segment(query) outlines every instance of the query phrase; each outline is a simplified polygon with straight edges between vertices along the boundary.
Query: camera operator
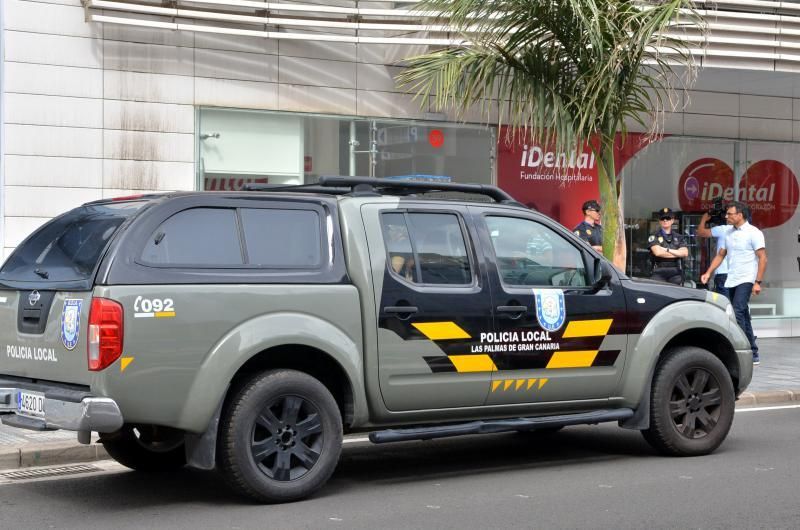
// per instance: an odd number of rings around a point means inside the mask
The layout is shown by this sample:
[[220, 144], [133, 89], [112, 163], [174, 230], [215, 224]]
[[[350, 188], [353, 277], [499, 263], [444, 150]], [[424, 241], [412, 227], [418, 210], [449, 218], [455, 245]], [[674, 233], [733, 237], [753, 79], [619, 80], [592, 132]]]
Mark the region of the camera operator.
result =
[[[729, 232], [734, 227], [726, 222], [725, 210], [722, 203], [722, 197], [714, 200], [713, 207], [707, 212], [703, 214], [698, 224], [696, 232], [697, 237], [704, 238], [715, 237], [715, 256], [720, 248], [724, 247], [725, 238]], [[727, 297], [730, 298], [729, 292], [725, 285], [728, 274], [728, 260], [726, 256], [722, 261], [716, 272], [714, 279], [714, 291]], [[715, 226], [708, 228], [709, 222]]]
[[674, 217], [672, 209], [664, 207], [660, 212], [659, 220], [661, 228], [648, 238], [648, 246], [651, 253], [652, 269], [651, 279], [658, 280], [679, 285], [682, 285], [682, 258], [688, 257], [688, 247], [682, 235], [671, 230]]

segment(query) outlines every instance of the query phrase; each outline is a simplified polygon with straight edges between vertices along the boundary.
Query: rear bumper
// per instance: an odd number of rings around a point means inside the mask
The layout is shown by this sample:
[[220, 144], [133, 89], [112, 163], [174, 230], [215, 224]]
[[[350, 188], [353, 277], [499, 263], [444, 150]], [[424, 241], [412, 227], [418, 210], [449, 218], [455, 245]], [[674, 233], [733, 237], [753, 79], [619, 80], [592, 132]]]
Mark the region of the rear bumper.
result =
[[[115, 401], [109, 398], [89, 395], [85, 392], [69, 391], [48, 385], [28, 383], [10, 385], [17, 382], [0, 379], [0, 417], [7, 425], [34, 430], [50, 430], [61, 429], [75, 431], [91, 431], [106, 433], [117, 431], [123, 424], [123, 418], [119, 408]], [[24, 390], [43, 393], [45, 397], [45, 417], [30, 417], [17, 414], [18, 407], [17, 403], [19, 392]]]

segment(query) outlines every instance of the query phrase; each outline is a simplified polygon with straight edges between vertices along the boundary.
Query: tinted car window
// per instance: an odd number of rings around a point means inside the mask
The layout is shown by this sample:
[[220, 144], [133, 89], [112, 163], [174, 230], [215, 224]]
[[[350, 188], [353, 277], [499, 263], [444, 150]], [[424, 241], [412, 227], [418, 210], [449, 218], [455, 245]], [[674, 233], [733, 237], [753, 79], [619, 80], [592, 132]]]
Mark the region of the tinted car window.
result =
[[502, 280], [506, 285], [529, 286], [587, 286], [586, 271], [581, 252], [564, 238], [542, 224], [526, 219], [489, 216], [486, 221], [495, 253], [497, 265]]
[[93, 273], [110, 239], [125, 220], [148, 201], [131, 201], [125, 202], [83, 205], [54, 219], [35, 232], [15, 250], [0, 270], [0, 280], [51, 282], [82, 280], [88, 279]]
[[411, 282], [426, 284], [467, 285], [472, 284], [472, 274], [462, 230], [457, 216], [453, 214], [427, 213], [393, 213], [383, 215], [382, 220], [389, 264], [393, 272]]
[[318, 213], [310, 210], [268, 209], [241, 209], [241, 216], [249, 265], [277, 268], [314, 268], [319, 266], [321, 261], [321, 242], [320, 221]]
[[162, 223], [152, 234], [145, 247], [142, 258], [146, 263], [172, 265], [181, 265], [189, 267], [206, 267], [243, 265], [243, 261], [235, 210], [231, 209], [195, 208], [177, 213]]

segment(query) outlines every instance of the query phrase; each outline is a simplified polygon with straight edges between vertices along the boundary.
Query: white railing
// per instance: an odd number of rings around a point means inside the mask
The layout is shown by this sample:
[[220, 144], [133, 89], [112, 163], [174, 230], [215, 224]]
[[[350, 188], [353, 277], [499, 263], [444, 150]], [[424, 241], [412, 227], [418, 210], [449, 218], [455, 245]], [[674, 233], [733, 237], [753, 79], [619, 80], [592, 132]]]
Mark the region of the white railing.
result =
[[[83, 0], [87, 21], [149, 27], [166, 30], [205, 32], [266, 38], [378, 44], [439, 46], [465, 44], [465, 39], [444, 23], [414, 8], [416, 1], [370, 0], [328, 0], [321, 4], [302, 2], [273, 2], [254, 0]], [[794, 71], [800, 70], [800, 3], [757, 0], [696, 0], [696, 6], [708, 25], [707, 35], [689, 34], [692, 50], [699, 63], [708, 66], [734, 66], [742, 68]]]

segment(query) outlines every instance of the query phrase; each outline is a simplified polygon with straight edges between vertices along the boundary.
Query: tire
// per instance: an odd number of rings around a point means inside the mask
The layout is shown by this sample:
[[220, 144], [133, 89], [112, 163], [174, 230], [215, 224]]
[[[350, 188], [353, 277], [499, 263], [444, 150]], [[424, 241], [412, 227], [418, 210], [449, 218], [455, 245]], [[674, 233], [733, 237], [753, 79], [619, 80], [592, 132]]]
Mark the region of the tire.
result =
[[122, 465], [134, 470], [146, 472], [161, 472], [178, 470], [186, 465], [184, 440], [183, 433], [173, 429], [148, 426], [137, 426], [125, 425], [121, 430], [109, 435], [103, 436], [100, 440], [108, 454], [116, 461]]
[[221, 420], [218, 444], [218, 460], [221, 473], [230, 486], [240, 494], [262, 503], [275, 503], [296, 501], [312, 494], [326, 483], [337, 465], [342, 445], [342, 419], [336, 402], [326, 387], [316, 379], [304, 373], [292, 370], [276, 370], [259, 374], [234, 393], [227, 403]]
[[712, 453], [724, 440], [732, 426], [735, 404], [735, 397], [731, 377], [722, 362], [708, 351], [695, 347], [679, 347], [666, 353], [666, 357], [656, 369], [651, 393], [650, 414], [650, 427], [642, 432], [645, 439], [662, 454], [677, 456], [695, 456]]

